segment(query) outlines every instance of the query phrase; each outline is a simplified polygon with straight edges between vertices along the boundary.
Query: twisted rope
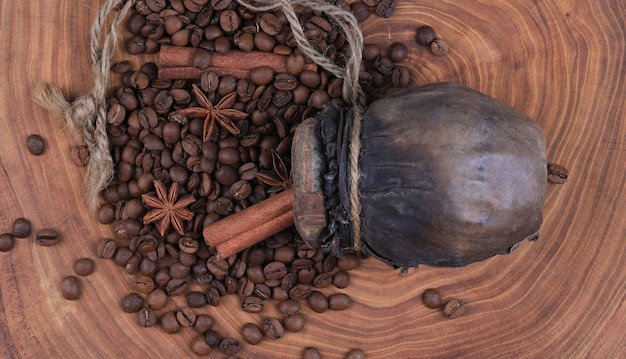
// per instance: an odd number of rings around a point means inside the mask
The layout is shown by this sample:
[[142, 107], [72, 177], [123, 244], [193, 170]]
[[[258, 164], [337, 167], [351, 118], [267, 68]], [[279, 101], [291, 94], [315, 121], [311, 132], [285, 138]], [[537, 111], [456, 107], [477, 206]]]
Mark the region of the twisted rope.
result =
[[[350, 160], [350, 218], [354, 227], [354, 249], [360, 249], [362, 245], [361, 236], [361, 219], [360, 215], [361, 209], [358, 190], [358, 186], [360, 175], [358, 160], [361, 145], [360, 141], [361, 125], [363, 112], [366, 105], [366, 97], [359, 84], [359, 75], [362, 58], [363, 37], [357, 21], [353, 14], [335, 5], [312, 0], [255, 0], [250, 2], [246, 0], [237, 0], [238, 3], [256, 12], [262, 12], [280, 10], [285, 14], [300, 50], [314, 62], [335, 76], [344, 80], [342, 91], [343, 99], [352, 107], [353, 119], [349, 154]], [[350, 48], [350, 52], [347, 59], [345, 68], [341, 68], [311, 46], [306, 37], [295, 10], [294, 6], [301, 6], [307, 9], [322, 13], [338, 25], [345, 35]]]
[[[66, 126], [72, 134], [75, 142], [84, 142], [90, 153], [85, 181], [87, 189], [86, 198], [91, 209], [96, 209], [99, 192], [106, 187], [113, 176], [114, 170], [113, 162], [109, 150], [106, 123], [107, 112], [106, 99], [106, 91], [109, 81], [111, 60], [119, 38], [118, 27], [134, 4], [135, 0], [108, 0], [98, 13], [90, 32], [90, 54], [94, 84], [90, 92], [80, 96], [70, 103], [59, 89], [43, 82], [36, 83], [33, 92], [34, 100], [41, 106], [63, 118]], [[107, 19], [113, 10], [119, 10], [109, 26], [105, 29]]]

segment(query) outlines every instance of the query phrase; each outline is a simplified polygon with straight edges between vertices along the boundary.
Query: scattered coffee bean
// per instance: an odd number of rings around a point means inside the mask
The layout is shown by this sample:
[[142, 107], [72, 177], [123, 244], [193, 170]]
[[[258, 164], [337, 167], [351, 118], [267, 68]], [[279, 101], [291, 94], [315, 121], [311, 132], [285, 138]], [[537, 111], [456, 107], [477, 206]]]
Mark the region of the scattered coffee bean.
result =
[[280, 312], [285, 316], [290, 316], [300, 311], [301, 305], [300, 307], [300, 302], [297, 300], [291, 299], [287, 299], [280, 302], [277, 307], [279, 311]]
[[246, 323], [242, 328], [242, 336], [246, 342], [250, 344], [255, 345], [261, 342], [263, 338], [263, 331], [256, 324], [252, 323]]
[[416, 40], [419, 45], [426, 46], [430, 47], [432, 42], [435, 40], [435, 33], [433, 28], [429, 26], [425, 25], [426, 26], [420, 26], [417, 30]]
[[153, 309], [149, 307], [145, 307], [140, 310], [139, 309], [138, 315], [139, 325], [142, 327], [149, 327], [155, 325], [156, 323], [157, 318], [155, 313]]
[[322, 292], [318, 291], [312, 291], [310, 295], [307, 297], [307, 301], [311, 309], [316, 312], [320, 313], [324, 312], [329, 309], [329, 300]]
[[343, 293], [334, 293], [336, 294], [331, 294], [328, 298], [329, 309], [334, 310], [339, 311], [347, 309], [352, 305], [352, 299], [347, 295]]
[[444, 313], [448, 318], [453, 319], [457, 318], [463, 315], [465, 310], [465, 303], [458, 299], [450, 299], [446, 304], [444, 308]]
[[27, 137], [27, 147], [31, 154], [35, 155], [37, 156], [42, 154], [45, 150], [45, 143], [42, 137], [38, 135], [34, 134]]
[[348, 272], [344, 271], [338, 271], [333, 275], [332, 280], [332, 284], [336, 287], [340, 289], [346, 288], [349, 284], [350, 280], [350, 276]]
[[144, 299], [137, 293], [130, 293], [122, 298], [121, 303], [121, 307], [124, 312], [130, 313], [134, 313], [140, 311], [144, 306]]
[[0, 235], [0, 252], [7, 252], [13, 248], [15, 243], [15, 240], [13, 235], [9, 233], [3, 233], [1, 234]]
[[163, 314], [159, 319], [160, 325], [163, 330], [168, 334], [172, 334], [176, 333], [180, 331], [181, 327], [177, 320], [174, 312], [170, 311]]
[[423, 300], [425, 305], [429, 308], [436, 309], [440, 308], [442, 304], [442, 300], [439, 291], [431, 288], [426, 290], [423, 293]]
[[24, 218], [18, 218], [13, 222], [12, 229], [12, 235], [17, 238], [24, 238], [30, 235], [32, 230], [32, 227], [30, 221]]
[[158, 288], [149, 293], [147, 299], [147, 303], [149, 307], [155, 310], [158, 310], [164, 307], [167, 303], [169, 299], [168, 294], [162, 289]]
[[268, 318], [263, 321], [264, 329], [264, 333], [268, 338], [276, 340], [283, 337], [284, 333], [284, 329], [279, 319], [273, 318]]
[[59, 240], [59, 236], [57, 232], [51, 229], [41, 229], [43, 230], [39, 230], [36, 234], [36, 238], [35, 239], [36, 243], [42, 246], [51, 246], [57, 244]]
[[381, 17], [388, 18], [394, 13], [396, 8], [396, 4], [395, 0], [381, 0], [376, 7], [376, 14]]
[[240, 345], [238, 341], [232, 338], [226, 338], [222, 340], [221, 341], [219, 345], [221, 352], [225, 354], [226, 355], [233, 355], [240, 351]]
[[81, 294], [81, 289], [80, 282], [78, 278], [73, 276], [67, 276], [62, 279], [61, 286], [61, 293], [64, 298], [68, 300], [75, 300], [79, 298]]
[[569, 172], [565, 167], [555, 164], [548, 164], [548, 181], [552, 183], [558, 184], [562, 184], [566, 182], [568, 178]]
[[359, 349], [352, 349], [343, 357], [346, 359], [365, 359], [366, 357], [365, 353], [363, 350]]
[[205, 356], [210, 354], [212, 350], [212, 347], [208, 344], [207, 343], [204, 337], [205, 336], [195, 336], [190, 344], [190, 348], [192, 352], [199, 356]]
[[219, 347], [220, 341], [221, 343], [221, 338], [219, 334], [215, 330], [211, 329], [210, 329], [205, 332], [205, 342], [211, 347], [215, 347], [213, 348]]
[[74, 264], [74, 269], [77, 275], [84, 276], [90, 275], [92, 272], [93, 274], [95, 264], [93, 260], [90, 258], [81, 258], [77, 260], [76, 260]]
[[311, 347], [305, 347], [302, 353], [302, 358], [305, 359], [322, 359], [322, 356], [320, 352], [317, 348]]
[[390, 45], [389, 56], [392, 61], [397, 63], [402, 61], [406, 57], [408, 52], [407, 48], [404, 44], [400, 43], [394, 43]]
[[194, 327], [195, 331], [199, 333], [203, 333], [210, 329], [213, 326], [214, 322], [213, 318], [211, 316], [204, 314], [199, 314], [196, 318], [196, 323], [195, 321]]
[[190, 308], [180, 308], [176, 313], [176, 317], [180, 325], [184, 327], [190, 327], [194, 325], [196, 320], [196, 315], [194, 311]]
[[286, 317], [283, 319], [285, 329], [291, 332], [297, 332], [301, 331], [304, 327], [306, 322], [304, 316], [300, 313], [296, 313]]
[[134, 284], [134, 288], [137, 292], [147, 294], [153, 291], [155, 287], [155, 282], [153, 278], [152, 277], [141, 275], [143, 276], [137, 276], [135, 279]]
[[431, 46], [431, 50], [434, 55], [439, 56], [445, 56], [448, 52], [448, 45], [444, 40], [438, 39], [436, 39], [432, 41]]

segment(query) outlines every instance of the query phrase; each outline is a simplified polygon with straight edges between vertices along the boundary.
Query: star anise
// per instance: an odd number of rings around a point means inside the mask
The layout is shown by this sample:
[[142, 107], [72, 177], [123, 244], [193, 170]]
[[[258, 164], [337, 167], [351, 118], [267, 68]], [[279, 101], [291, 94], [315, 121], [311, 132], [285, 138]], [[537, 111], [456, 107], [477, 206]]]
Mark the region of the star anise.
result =
[[166, 187], [162, 182], [155, 180], [154, 184], [156, 192], [156, 197], [148, 194], [143, 194], [142, 199], [147, 205], [154, 208], [143, 217], [144, 224], [146, 224], [158, 221], [157, 228], [162, 237], [163, 237], [171, 224], [179, 234], [184, 235], [183, 221], [187, 221], [192, 220], [194, 213], [185, 207], [196, 201], [192, 195], [186, 195], [178, 199], [178, 184], [173, 182], [168, 191]]
[[272, 187], [268, 188], [268, 192], [277, 192], [291, 187], [291, 178], [290, 174], [281, 157], [275, 150], [272, 150], [272, 159], [273, 171], [260, 171], [255, 175], [260, 181]]
[[177, 111], [185, 116], [196, 117], [205, 117], [203, 129], [203, 141], [208, 141], [215, 131], [218, 123], [231, 133], [237, 135], [240, 131], [233, 120], [240, 120], [244, 119], [249, 115], [244, 112], [232, 108], [236, 100], [236, 91], [226, 95], [214, 106], [198, 86], [193, 84], [193, 92], [200, 107], [191, 107]]

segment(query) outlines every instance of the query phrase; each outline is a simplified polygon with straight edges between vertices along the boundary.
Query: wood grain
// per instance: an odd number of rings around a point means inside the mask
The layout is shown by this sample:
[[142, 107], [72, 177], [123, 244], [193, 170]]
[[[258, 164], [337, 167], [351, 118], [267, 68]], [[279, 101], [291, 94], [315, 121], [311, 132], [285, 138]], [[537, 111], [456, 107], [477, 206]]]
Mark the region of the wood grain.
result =
[[[537, 120], [548, 139], [548, 159], [571, 170], [567, 184], [549, 186], [540, 242], [523, 244], [516, 252], [458, 269], [424, 267], [403, 276], [374, 260], [368, 260], [354, 273], [348, 291], [356, 305], [346, 312], [317, 314], [304, 310], [309, 321], [304, 332], [245, 348], [241, 355], [248, 358], [298, 357], [303, 346], [316, 345], [327, 358], [341, 358], [352, 346], [365, 349], [369, 358], [626, 358], [626, 125], [624, 96], [626, 83], [626, 4], [623, 0], [588, 1], [548, 0], [526, 1], [483, 0], [471, 2], [398, 0], [397, 13], [383, 21], [373, 16], [361, 25], [368, 41], [386, 45], [397, 40], [411, 45], [408, 62], [415, 85], [441, 81], [456, 81], [503, 100]], [[32, 239], [20, 239], [12, 251], [0, 254], [0, 358], [61, 358], [190, 357], [191, 329], [169, 336], [157, 327], [142, 329], [136, 323], [136, 316], [121, 312], [119, 299], [130, 291], [130, 276], [109, 261], [97, 260], [95, 273], [83, 279], [83, 298], [77, 301], [65, 301], [59, 294], [60, 278], [72, 273], [72, 262], [83, 256], [93, 257], [96, 242], [111, 233], [108, 227], [99, 225], [84, 203], [82, 181], [84, 170], [74, 166], [69, 156], [70, 138], [58, 121], [30, 100], [33, 81], [42, 80], [59, 86], [70, 98], [88, 90], [92, 84], [88, 60], [88, 30], [102, 1], [1, 1], [0, 41], [6, 48], [0, 54], [0, 124], [0, 184], [0, 231], [7, 231], [15, 218], [25, 216], [38, 228], [58, 228], [64, 240], [55, 247], [34, 246]], [[467, 315], [451, 321], [422, 305], [421, 292], [428, 287], [438, 287], [446, 298], [459, 297], [467, 302]], [[206, 311], [216, 319], [217, 330], [237, 338], [240, 325], [259, 318], [240, 312], [236, 297], [226, 297], [220, 306]], [[416, 26], [429, 23], [450, 44], [450, 55], [439, 59], [412, 41]], [[47, 138], [46, 154], [35, 158], [25, 150], [25, 137], [34, 132]]]

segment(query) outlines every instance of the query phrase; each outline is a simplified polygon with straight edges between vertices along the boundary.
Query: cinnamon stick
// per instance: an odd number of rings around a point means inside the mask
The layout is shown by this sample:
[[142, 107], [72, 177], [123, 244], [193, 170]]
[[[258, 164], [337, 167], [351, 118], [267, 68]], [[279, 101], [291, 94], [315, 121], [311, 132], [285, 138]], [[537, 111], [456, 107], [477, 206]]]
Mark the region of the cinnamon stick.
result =
[[248, 247], [292, 226], [294, 222], [293, 209], [293, 202], [294, 190], [290, 188], [273, 197], [256, 204], [204, 228], [203, 232], [204, 240], [208, 245], [217, 246], [218, 252], [222, 257], [226, 257]]
[[[287, 56], [273, 53], [258, 51], [245, 52], [236, 50], [232, 50], [224, 54], [212, 53], [211, 56], [210, 68], [201, 70], [193, 67], [193, 59], [197, 49], [190, 47], [180, 47], [176, 46], [162, 45], [159, 52], [159, 60], [160, 66], [159, 77], [163, 79], [169, 79], [162, 76], [173, 76], [176, 74], [194, 77], [184, 77], [187, 78], [199, 78], [203, 73], [211, 71], [215, 72], [220, 76], [220, 74], [229, 74], [241, 78], [247, 78], [247, 72], [254, 68], [262, 66], [269, 66], [277, 73], [283, 73], [287, 71], [286, 66]], [[317, 71], [317, 65], [313, 63], [305, 65], [305, 69], [310, 70]], [[170, 70], [172, 69], [182, 69], [180, 70]]]
[[293, 226], [294, 222], [294, 215], [292, 210], [279, 215], [280, 216], [267, 221], [267, 222], [253, 230], [242, 233], [233, 238], [222, 243], [216, 246], [217, 251], [216, 256], [219, 258], [226, 258], [243, 250], [283, 230]]
[[165, 80], [188, 79], [197, 79], [201, 77], [203, 73], [209, 72], [213, 72], [218, 76], [232, 75], [239, 79], [244, 79], [249, 78], [249, 71], [245, 70], [233, 69], [214, 67], [209, 67], [202, 70], [198, 68], [184, 66], [186, 67], [160, 67], [158, 70], [158, 78]]

